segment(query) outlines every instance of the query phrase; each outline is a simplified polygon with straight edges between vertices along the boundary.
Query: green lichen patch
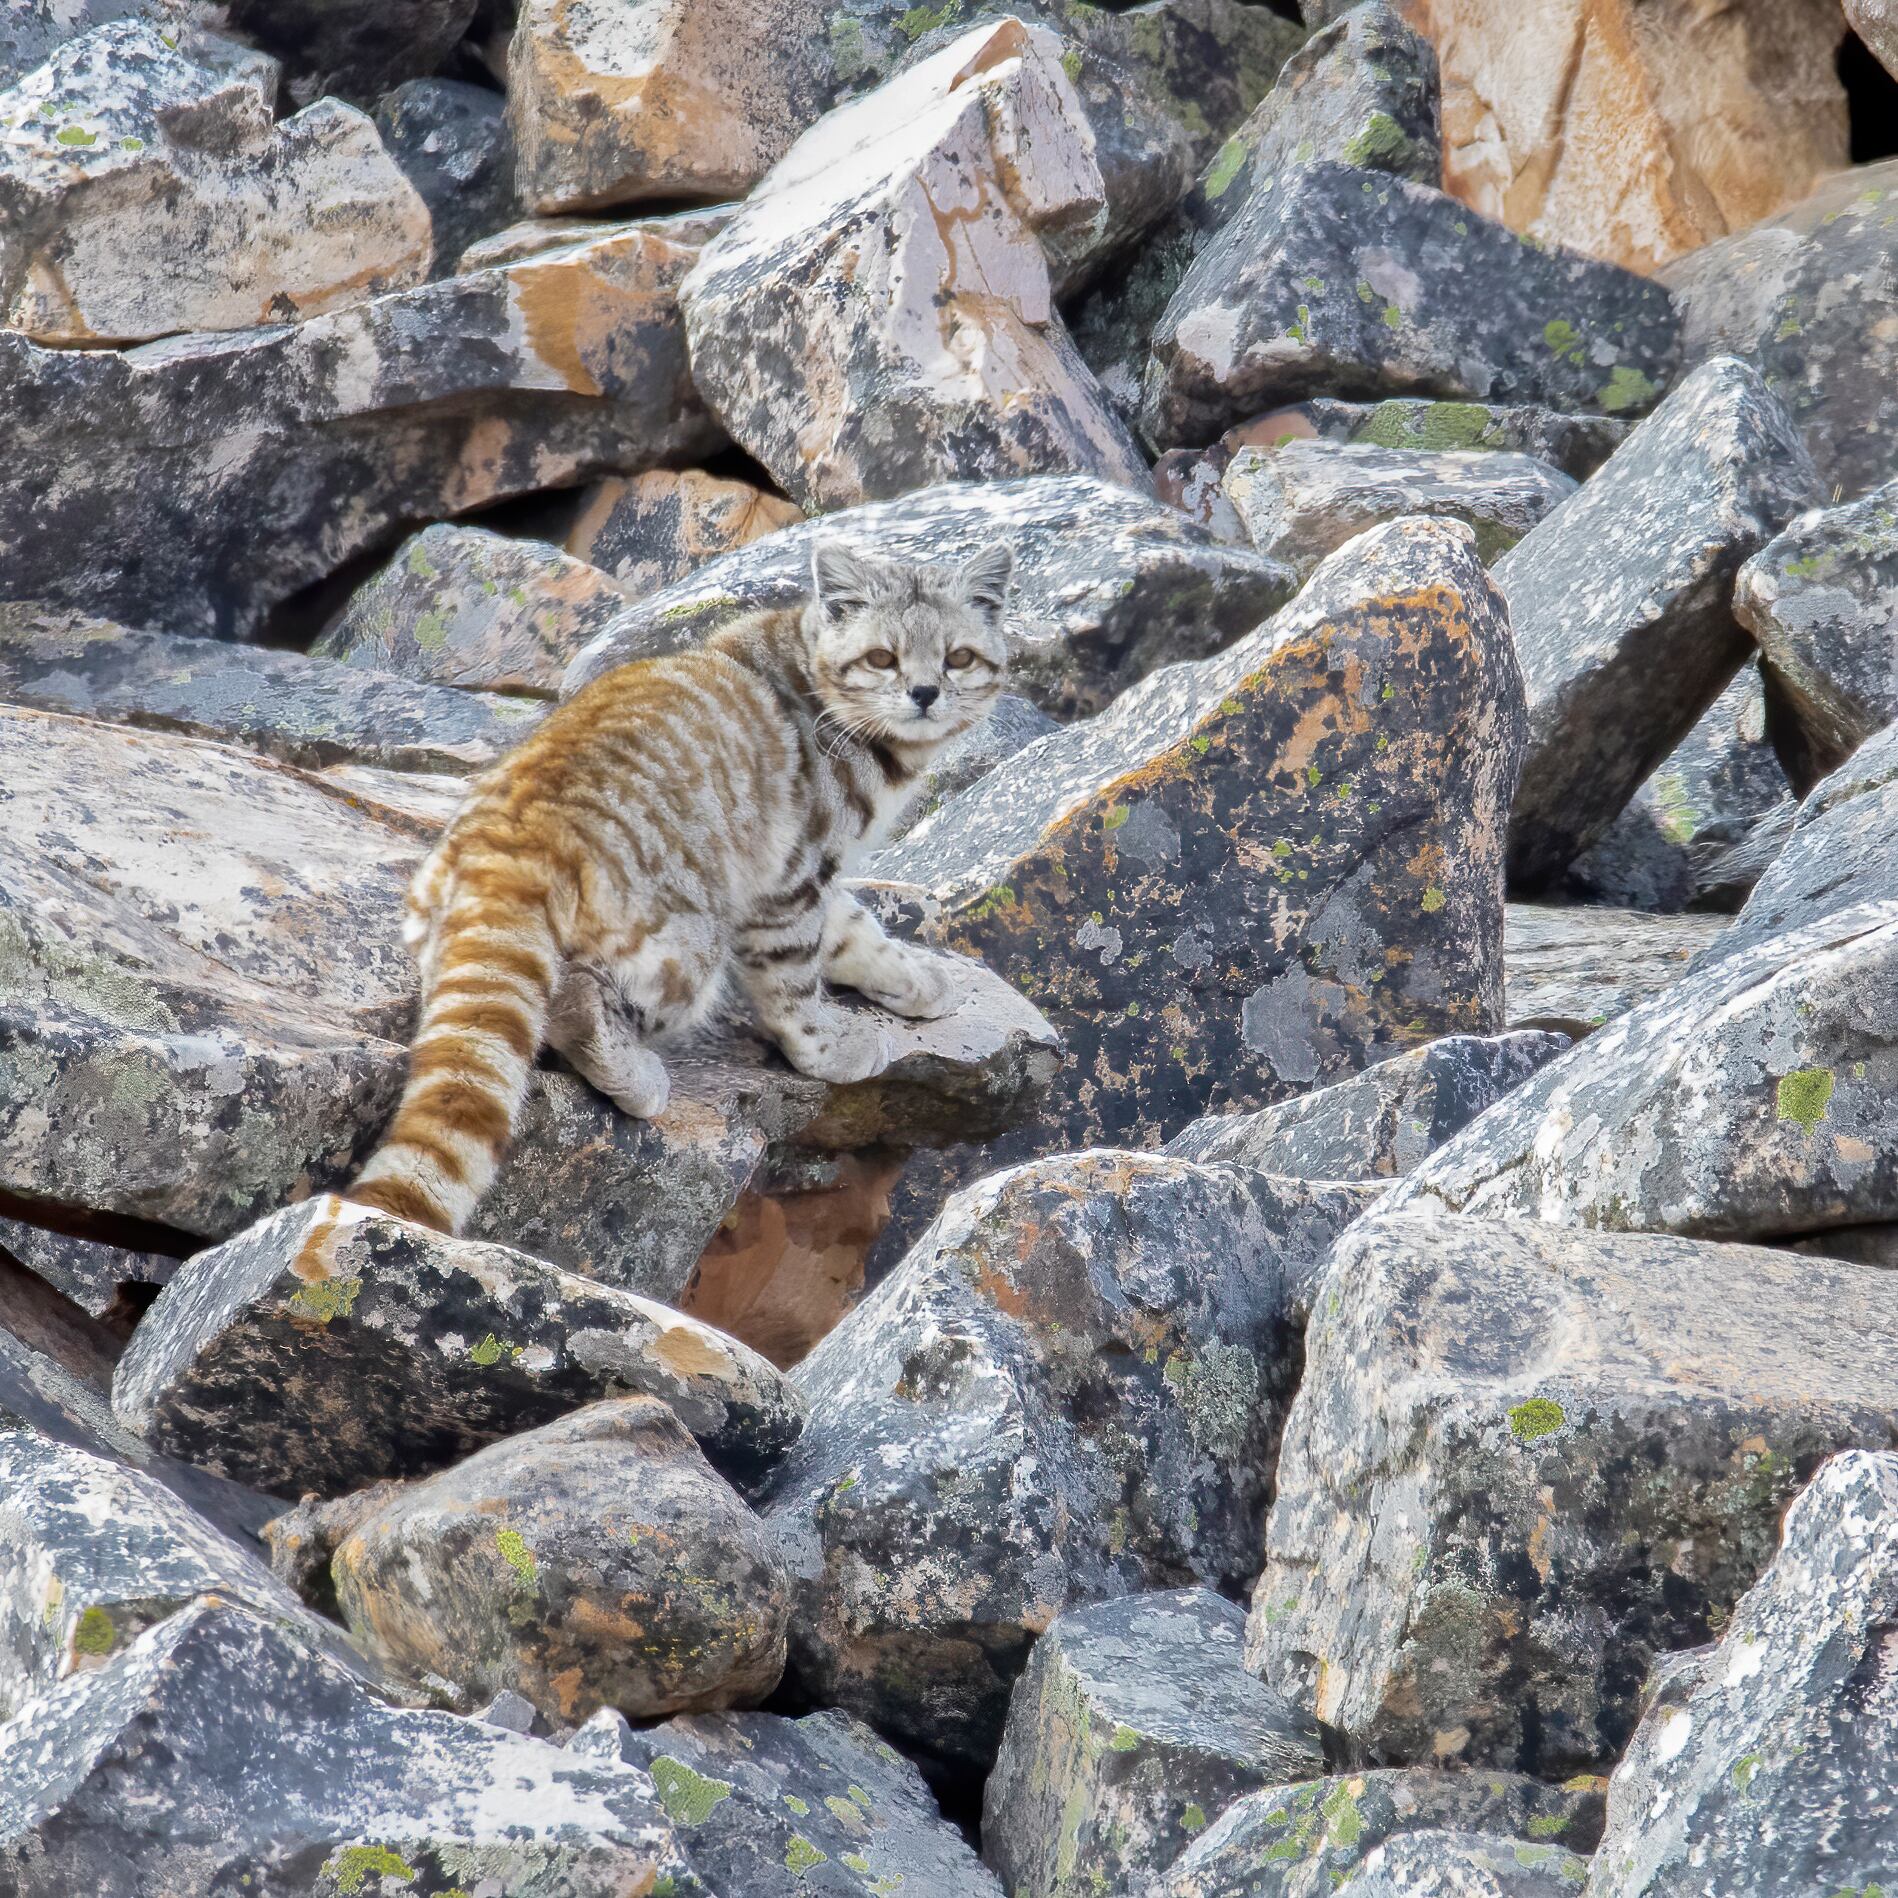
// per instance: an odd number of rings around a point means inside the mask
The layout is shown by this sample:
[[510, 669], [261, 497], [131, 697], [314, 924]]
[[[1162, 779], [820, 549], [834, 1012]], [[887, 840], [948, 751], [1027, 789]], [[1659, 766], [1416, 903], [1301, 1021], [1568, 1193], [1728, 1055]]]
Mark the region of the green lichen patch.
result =
[[344, 1848], [331, 1856], [322, 1867], [322, 1875], [332, 1878], [337, 1892], [352, 1898], [368, 1889], [370, 1880], [395, 1879], [403, 1883], [412, 1883], [418, 1875], [414, 1867], [388, 1848], [374, 1845], [361, 1845]]
[[1183, 1829], [1190, 1835], [1194, 1835], [1203, 1830], [1208, 1823], [1206, 1813], [1198, 1803], [1189, 1803], [1184, 1809], [1181, 1822]]
[[1810, 1068], [1790, 1072], [1778, 1082], [1776, 1099], [1778, 1119], [1799, 1124], [1809, 1136], [1814, 1133], [1827, 1115], [1835, 1087], [1835, 1076], [1830, 1069]]
[[1601, 407], [1610, 414], [1618, 414], [1643, 411], [1652, 406], [1658, 392], [1656, 386], [1643, 371], [1628, 365], [1620, 365], [1613, 371], [1599, 398]]
[[1550, 1398], [1536, 1397], [1515, 1406], [1507, 1414], [1510, 1431], [1517, 1441], [1527, 1445], [1561, 1430], [1567, 1420], [1562, 1407]]
[[95, 1604], [85, 1609], [79, 1619], [72, 1638], [73, 1649], [78, 1654], [92, 1658], [100, 1658], [111, 1654], [117, 1642], [117, 1629], [109, 1613]]
[[1408, 151], [1410, 140], [1396, 120], [1382, 110], [1374, 110], [1367, 117], [1364, 124], [1342, 147], [1342, 156], [1347, 164], [1363, 167], [1398, 161]]
[[1424, 892], [1421, 899], [1421, 909], [1428, 914], [1435, 914], [1444, 908], [1447, 900], [1445, 892], [1439, 886], [1431, 885]]
[[303, 1285], [287, 1299], [288, 1309], [325, 1326], [337, 1318], [348, 1316], [363, 1288], [363, 1281], [359, 1276], [343, 1279], [323, 1279]]
[[1363, 1833], [1363, 1819], [1350, 1783], [1346, 1782], [1338, 1786], [1321, 1804], [1328, 1840], [1337, 1847], [1348, 1849], [1357, 1844]]
[[503, 1528], [497, 1531], [495, 1540], [497, 1551], [513, 1571], [521, 1584], [530, 1589], [538, 1586], [538, 1567], [536, 1559], [521, 1534], [512, 1528]]
[[684, 1762], [672, 1756], [662, 1754], [654, 1757], [648, 1769], [666, 1813], [677, 1824], [694, 1827], [704, 1824], [716, 1806], [733, 1792], [732, 1784], [699, 1773]]
[[1205, 174], [1203, 186], [1204, 196], [1215, 201], [1230, 187], [1244, 165], [1248, 154], [1248, 145], [1242, 137], [1236, 135], [1227, 140], [1215, 155]]
[[794, 1834], [787, 1846], [783, 1861], [785, 1868], [794, 1874], [801, 1874], [826, 1861], [829, 1856], [800, 1834]]
[[937, 7], [919, 6], [913, 7], [897, 18], [896, 26], [911, 42], [949, 23], [960, 12], [960, 0], [945, 0]]

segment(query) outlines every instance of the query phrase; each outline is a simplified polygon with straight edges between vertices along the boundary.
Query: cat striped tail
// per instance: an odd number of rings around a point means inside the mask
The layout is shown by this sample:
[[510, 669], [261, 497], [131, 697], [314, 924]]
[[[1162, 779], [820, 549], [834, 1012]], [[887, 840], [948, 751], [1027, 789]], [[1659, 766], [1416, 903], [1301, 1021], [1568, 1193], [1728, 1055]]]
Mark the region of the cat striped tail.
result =
[[531, 872], [462, 866], [453, 879], [454, 887], [424, 957], [425, 991], [404, 1094], [383, 1141], [348, 1194], [352, 1200], [453, 1235], [461, 1230], [494, 1177], [512, 1131], [545, 1031], [562, 960], [549, 919], [547, 885]]

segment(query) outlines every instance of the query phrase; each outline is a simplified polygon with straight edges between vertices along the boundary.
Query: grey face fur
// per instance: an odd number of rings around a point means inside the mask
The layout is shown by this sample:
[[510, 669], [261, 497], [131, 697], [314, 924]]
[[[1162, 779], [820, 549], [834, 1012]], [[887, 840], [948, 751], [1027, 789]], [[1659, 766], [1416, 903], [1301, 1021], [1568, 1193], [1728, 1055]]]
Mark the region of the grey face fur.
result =
[[956, 568], [904, 563], [859, 554], [836, 540], [819, 540], [812, 551], [813, 602], [806, 620], [812, 643], [812, 675], [823, 704], [834, 720], [857, 735], [908, 745], [939, 745], [979, 722], [1006, 681], [1008, 649], [1003, 620], [1014, 561], [1006, 544], [985, 550]]

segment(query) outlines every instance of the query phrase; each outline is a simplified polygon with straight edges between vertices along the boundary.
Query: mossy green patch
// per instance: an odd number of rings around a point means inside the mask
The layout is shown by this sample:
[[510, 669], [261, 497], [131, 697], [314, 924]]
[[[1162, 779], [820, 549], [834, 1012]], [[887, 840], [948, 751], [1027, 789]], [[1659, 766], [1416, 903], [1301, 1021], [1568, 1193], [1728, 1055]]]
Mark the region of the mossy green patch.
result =
[[654, 1757], [648, 1769], [666, 1813], [677, 1824], [695, 1827], [703, 1824], [717, 1805], [733, 1793], [733, 1784], [701, 1774], [674, 1756], [662, 1754]]
[[802, 1835], [794, 1834], [787, 1846], [783, 1861], [785, 1868], [794, 1874], [800, 1874], [827, 1860], [828, 1856]]
[[1140, 1744], [1140, 1736], [1136, 1730], [1126, 1724], [1117, 1724], [1109, 1741], [1111, 1749], [1117, 1752], [1126, 1752], [1134, 1750]]
[[1363, 1830], [1363, 1819], [1348, 1781], [1339, 1785], [1323, 1802], [1321, 1808], [1329, 1841], [1338, 1847], [1349, 1849], [1359, 1843]]
[[1182, 1815], [1182, 1827], [1190, 1835], [1194, 1835], [1203, 1830], [1207, 1823], [1207, 1815], [1198, 1803], [1188, 1803]]
[[358, 1276], [342, 1279], [325, 1279], [303, 1284], [286, 1302], [289, 1310], [325, 1325], [340, 1317], [349, 1315], [363, 1288], [364, 1281]]
[[1546, 346], [1557, 355], [1566, 355], [1574, 350], [1579, 340], [1573, 325], [1565, 319], [1555, 317], [1546, 324], [1543, 332]]
[[787, 1793], [781, 1796], [785, 1806], [797, 1816], [808, 1816], [811, 1809], [808, 1802], [796, 1795]]
[[1780, 1120], [1798, 1123], [1810, 1136], [1827, 1116], [1835, 1085], [1835, 1077], [1831, 1069], [1809, 1068], [1793, 1071], [1780, 1079], [1777, 1089], [1777, 1113]]
[[1108, 832], [1115, 831], [1127, 822], [1131, 813], [1129, 807], [1121, 804], [1109, 808], [1102, 818], [1102, 830]]
[[1644, 411], [1652, 405], [1658, 392], [1656, 386], [1644, 372], [1629, 365], [1619, 365], [1612, 373], [1599, 398], [1601, 406], [1609, 414], [1616, 414]]
[[1202, 189], [1208, 199], [1217, 200], [1230, 187], [1245, 164], [1248, 154], [1248, 145], [1242, 137], [1235, 135], [1223, 144], [1205, 171]]
[[521, 1534], [512, 1528], [498, 1529], [495, 1540], [498, 1552], [524, 1586], [531, 1589], [537, 1587], [538, 1579], [537, 1561]]
[[1556, 1813], [1535, 1816], [1528, 1821], [1524, 1829], [1531, 1839], [1545, 1840], [1560, 1836], [1567, 1828], [1570, 1822], [1567, 1815]]
[[1063, 52], [1060, 61], [1062, 68], [1072, 82], [1078, 85], [1082, 77], [1084, 69], [1084, 61], [1082, 53], [1077, 49], [1072, 47]]
[[393, 1878], [405, 1883], [413, 1882], [418, 1875], [415, 1869], [393, 1851], [381, 1846], [365, 1845], [344, 1848], [324, 1863], [323, 1873], [333, 1878], [338, 1893], [352, 1895], [363, 1892], [372, 1878], [379, 1881]]
[[108, 1656], [117, 1643], [117, 1629], [108, 1612], [95, 1604], [87, 1608], [80, 1617], [74, 1632], [72, 1644], [76, 1653], [94, 1658]]
[[98, 134], [78, 125], [68, 125], [56, 135], [55, 142], [63, 147], [74, 148], [88, 148], [97, 144]]
[[484, 1368], [491, 1366], [499, 1360], [503, 1353], [503, 1347], [492, 1333], [488, 1333], [481, 1341], [470, 1349], [469, 1356], [472, 1362]]
[[1562, 1407], [1550, 1398], [1535, 1397], [1515, 1406], [1507, 1414], [1509, 1427], [1513, 1436], [1524, 1445], [1532, 1443], [1561, 1429], [1567, 1421]]
[[960, 0], [944, 0], [936, 7], [914, 6], [897, 18], [896, 26], [911, 42], [949, 23], [960, 12]]
[[1361, 167], [1376, 166], [1400, 159], [1409, 147], [1410, 141], [1400, 125], [1388, 114], [1375, 109], [1367, 117], [1364, 124], [1343, 146], [1341, 155], [1346, 163]]
[[1421, 907], [1426, 914], [1435, 914], [1444, 908], [1447, 900], [1445, 892], [1439, 886], [1431, 885], [1425, 890], [1421, 899]]

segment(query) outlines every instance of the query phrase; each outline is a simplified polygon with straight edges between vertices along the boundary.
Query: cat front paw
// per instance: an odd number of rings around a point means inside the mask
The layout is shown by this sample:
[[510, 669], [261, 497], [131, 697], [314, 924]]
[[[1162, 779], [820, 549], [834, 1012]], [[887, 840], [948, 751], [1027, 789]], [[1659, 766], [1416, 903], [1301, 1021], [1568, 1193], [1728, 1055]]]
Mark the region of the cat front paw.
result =
[[778, 1041], [788, 1060], [799, 1072], [833, 1084], [855, 1083], [879, 1073], [889, 1066], [895, 1053], [887, 1035], [873, 1018], [834, 1008], [814, 1015], [810, 1020], [787, 1026], [779, 1031]]

